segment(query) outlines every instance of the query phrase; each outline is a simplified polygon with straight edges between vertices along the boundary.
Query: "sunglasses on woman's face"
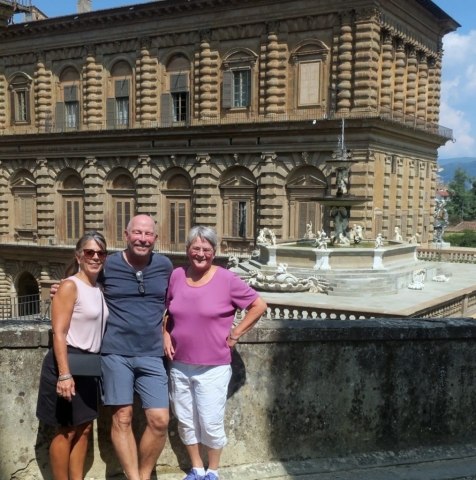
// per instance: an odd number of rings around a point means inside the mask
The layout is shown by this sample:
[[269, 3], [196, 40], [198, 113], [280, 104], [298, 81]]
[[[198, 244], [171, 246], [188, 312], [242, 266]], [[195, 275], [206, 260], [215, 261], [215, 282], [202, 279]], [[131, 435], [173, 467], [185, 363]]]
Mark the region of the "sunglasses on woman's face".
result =
[[93, 259], [96, 254], [98, 258], [100, 260], [104, 260], [107, 256], [107, 251], [105, 250], [84, 249], [83, 249], [83, 253], [86, 259]]

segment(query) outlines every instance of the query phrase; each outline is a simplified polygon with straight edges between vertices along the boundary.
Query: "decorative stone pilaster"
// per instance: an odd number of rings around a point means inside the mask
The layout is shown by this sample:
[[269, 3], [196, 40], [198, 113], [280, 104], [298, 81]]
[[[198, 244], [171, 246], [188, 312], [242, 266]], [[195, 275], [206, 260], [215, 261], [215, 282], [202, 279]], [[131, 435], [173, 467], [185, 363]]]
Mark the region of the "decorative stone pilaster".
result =
[[7, 125], [7, 116], [6, 107], [7, 103], [6, 99], [7, 89], [7, 84], [5, 76], [2, 74], [0, 74], [0, 129], [5, 129]]
[[104, 184], [105, 176], [103, 170], [98, 168], [96, 157], [86, 157], [85, 161], [86, 165], [83, 178], [84, 186], [84, 214], [85, 230], [96, 230], [103, 233], [104, 231], [104, 213], [105, 199]]
[[428, 59], [428, 83], [427, 106], [427, 121], [431, 123], [436, 123], [435, 118], [436, 106], [436, 102], [435, 93], [437, 77], [436, 58], [435, 56], [430, 56]]
[[392, 83], [394, 55], [393, 42], [393, 35], [390, 30], [386, 30], [383, 35], [382, 58], [381, 85], [381, 96], [380, 101], [381, 107], [384, 113], [391, 110], [393, 106], [392, 103], [393, 87]]
[[211, 158], [208, 153], [198, 153], [195, 160], [198, 162], [191, 173], [193, 180], [194, 203], [195, 207], [195, 224], [209, 226], [215, 230], [217, 227], [218, 212], [216, 199], [219, 195], [218, 183], [219, 181], [219, 173], [211, 162]]
[[10, 298], [11, 280], [11, 276], [7, 274], [7, 269], [5, 259], [0, 258], [0, 299]]
[[268, 25], [268, 41], [266, 59], [265, 105], [265, 115], [272, 115], [281, 114], [285, 113], [286, 101], [286, 46], [278, 44], [278, 37], [277, 33], [280, 26], [276, 23], [272, 23]]
[[101, 128], [103, 121], [103, 96], [102, 73], [102, 65], [96, 62], [96, 50], [94, 46], [88, 44], [87, 51], [86, 64], [84, 68], [83, 96], [84, 102], [84, 122], [90, 129]]
[[352, 13], [349, 11], [340, 14], [341, 22], [341, 29], [339, 41], [338, 72], [337, 78], [338, 84], [337, 109], [338, 113], [345, 113], [350, 111], [352, 94], [352, 83], [353, 77], [352, 73], [353, 47], [352, 24]]
[[417, 121], [424, 123], [426, 121], [427, 105], [427, 96], [428, 74], [428, 69], [427, 56], [425, 52], [420, 52], [419, 64], [418, 73], [417, 108], [416, 117], [417, 115]]
[[201, 31], [200, 55], [199, 66], [200, 64], [199, 75], [199, 81], [200, 99], [199, 104], [200, 118], [216, 118], [218, 114], [218, 62], [217, 60], [218, 56], [216, 52], [211, 52], [210, 47], [211, 30]]
[[262, 162], [258, 167], [257, 190], [257, 229], [268, 228], [274, 231], [277, 239], [283, 238], [283, 216], [285, 205], [287, 205], [286, 194], [284, 183], [284, 179], [280, 173], [276, 164], [277, 156], [275, 152], [263, 152], [261, 156]]
[[55, 236], [55, 223], [53, 220], [55, 216], [55, 208], [54, 201], [55, 197], [54, 184], [54, 179], [48, 167], [48, 162], [46, 158], [38, 158], [36, 162], [38, 166], [36, 171], [37, 197], [37, 227], [38, 245], [48, 245], [48, 238]]
[[48, 131], [51, 126], [53, 112], [52, 95], [52, 73], [46, 69], [45, 65], [46, 61], [44, 52], [39, 52], [37, 55], [37, 62], [35, 67], [34, 82], [35, 119], [35, 126], [42, 131]]
[[406, 57], [405, 46], [402, 38], [397, 38], [396, 59], [395, 63], [394, 96], [394, 111], [404, 113], [405, 92], [404, 81], [405, 83], [406, 63]]
[[356, 11], [355, 16], [355, 45], [354, 82], [354, 110], [358, 111], [365, 110], [374, 110], [377, 108], [378, 94], [378, 77], [380, 53], [380, 12], [375, 8], [364, 8]]
[[433, 119], [434, 117], [433, 123], [438, 124], [439, 122], [440, 105], [441, 97], [441, 86], [442, 64], [442, 56], [443, 52], [440, 50], [436, 60], [435, 71], [434, 96], [434, 112]]
[[418, 68], [418, 64], [417, 53], [414, 46], [410, 46], [408, 51], [407, 72], [406, 92], [405, 97], [405, 113], [408, 115], [415, 116], [416, 112], [416, 94], [417, 88]]
[[150, 155], [142, 155], [138, 157], [138, 173], [136, 181], [137, 203], [137, 214], [146, 214], [157, 220], [158, 190], [157, 188], [158, 182], [157, 174], [152, 168]]
[[157, 122], [158, 102], [157, 79], [157, 60], [150, 55], [151, 41], [148, 37], [140, 39], [141, 48], [140, 55], [140, 64], [138, 88], [140, 97], [138, 104], [138, 116], [140, 121], [143, 126], [150, 126], [151, 122]]
[[9, 173], [0, 160], [0, 238], [2, 238], [6, 241], [8, 241], [7, 237], [9, 233], [10, 229], [10, 223], [9, 204], [8, 200], [11, 196], [11, 192], [9, 188]]

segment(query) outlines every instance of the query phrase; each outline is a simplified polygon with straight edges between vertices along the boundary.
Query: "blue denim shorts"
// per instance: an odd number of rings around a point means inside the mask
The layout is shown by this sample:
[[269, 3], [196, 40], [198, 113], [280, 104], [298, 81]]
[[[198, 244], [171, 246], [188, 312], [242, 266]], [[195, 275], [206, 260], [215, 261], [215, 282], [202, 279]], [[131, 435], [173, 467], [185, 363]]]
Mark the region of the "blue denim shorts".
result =
[[139, 395], [144, 409], [155, 408], [169, 408], [168, 391], [168, 379], [162, 357], [132, 357], [113, 354], [104, 354], [102, 358], [102, 403], [107, 406], [132, 405], [134, 392]]

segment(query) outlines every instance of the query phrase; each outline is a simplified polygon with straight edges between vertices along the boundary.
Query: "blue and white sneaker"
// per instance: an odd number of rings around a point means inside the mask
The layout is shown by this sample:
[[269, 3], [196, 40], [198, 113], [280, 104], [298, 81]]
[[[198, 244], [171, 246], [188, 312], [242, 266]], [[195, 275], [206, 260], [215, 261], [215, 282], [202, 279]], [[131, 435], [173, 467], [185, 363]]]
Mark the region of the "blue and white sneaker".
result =
[[205, 477], [203, 476], [198, 475], [197, 471], [194, 469], [193, 468], [190, 472], [183, 480], [204, 480]]
[[213, 473], [210, 472], [206, 474], [204, 478], [203, 476], [203, 480], [219, 480], [219, 478]]

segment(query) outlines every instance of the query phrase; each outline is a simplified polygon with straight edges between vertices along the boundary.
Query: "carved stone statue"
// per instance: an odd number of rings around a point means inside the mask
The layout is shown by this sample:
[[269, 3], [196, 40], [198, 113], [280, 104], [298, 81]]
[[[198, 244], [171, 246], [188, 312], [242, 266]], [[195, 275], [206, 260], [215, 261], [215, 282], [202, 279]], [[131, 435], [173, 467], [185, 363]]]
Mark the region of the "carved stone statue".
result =
[[446, 209], [446, 199], [435, 199], [436, 207], [435, 205], [434, 228], [434, 243], [442, 243], [445, 230], [448, 224], [448, 213]]
[[331, 243], [344, 244], [346, 243], [342, 241], [341, 232], [342, 236], [348, 239], [347, 232], [349, 218], [349, 211], [346, 207], [342, 206], [340, 207], [332, 207], [330, 213], [334, 223], [334, 234], [331, 238]]
[[306, 226], [306, 233], [304, 234], [304, 238], [307, 239], [312, 239], [316, 237], [316, 236], [312, 231], [312, 221], [310, 221]]
[[317, 236], [315, 240], [314, 246], [322, 250], [327, 250], [327, 243], [329, 239], [325, 231], [323, 229], [320, 231], [318, 231]]
[[416, 232], [413, 236], [408, 238], [408, 243], [413, 244], [417, 244], [419, 243], [419, 239], [420, 235], [417, 233]]
[[[262, 244], [267, 245], [276, 245], [276, 237], [273, 230], [266, 228], [264, 228], [259, 230], [258, 236], [256, 240], [256, 245]], [[269, 241], [268, 239], [267, 237], [269, 237]]]
[[382, 234], [380, 233], [378, 233], [376, 238], [375, 241], [375, 248], [379, 248], [383, 247], [384, 243], [383, 241]]
[[403, 240], [401, 233], [400, 235], [400, 231], [399, 227], [395, 227], [395, 231], [394, 240], [397, 241], [402, 242]]
[[249, 273], [247, 278], [243, 277], [244, 281], [249, 285], [258, 290], [274, 292], [300, 292], [321, 293], [327, 293], [329, 289], [329, 283], [321, 278], [314, 277], [302, 278], [298, 278], [287, 272], [288, 265], [285, 263], [279, 263], [273, 275], [263, 275], [258, 270], [254, 270]]
[[426, 269], [418, 269], [413, 272], [413, 282], [407, 287], [410, 289], [418, 290], [422, 290], [424, 287], [424, 282], [426, 275]]
[[337, 194], [339, 195], [343, 195], [347, 194], [348, 190], [349, 182], [349, 169], [346, 167], [340, 167], [342, 168], [337, 168], [336, 173], [336, 180]]

